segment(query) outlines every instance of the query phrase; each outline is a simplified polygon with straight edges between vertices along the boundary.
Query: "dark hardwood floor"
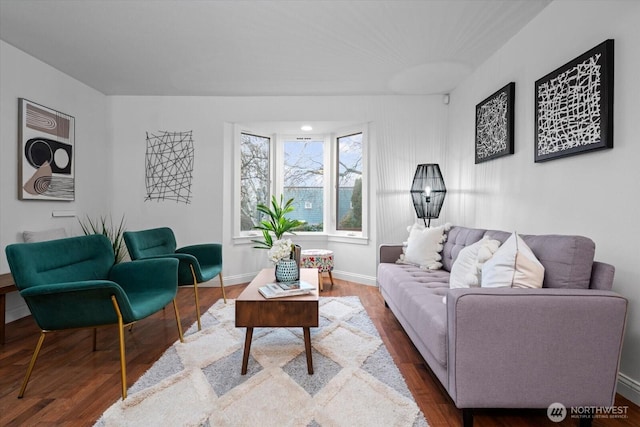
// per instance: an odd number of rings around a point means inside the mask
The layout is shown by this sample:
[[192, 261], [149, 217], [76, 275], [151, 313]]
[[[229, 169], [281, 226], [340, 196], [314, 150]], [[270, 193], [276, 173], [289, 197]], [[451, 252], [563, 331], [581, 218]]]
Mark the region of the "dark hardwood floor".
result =
[[[52, 333], [47, 336], [23, 399], [17, 399], [18, 391], [40, 332], [32, 318], [27, 317], [8, 324], [6, 343], [0, 347], [0, 426], [91, 426], [103, 412], [120, 397], [120, 382], [119, 359], [116, 327], [101, 328], [98, 332], [97, 351], [92, 352], [92, 330], [77, 330]], [[325, 290], [320, 296], [359, 296], [403, 375], [418, 404], [432, 427], [461, 425], [462, 416], [437, 380], [432, 375], [391, 312], [385, 307], [377, 288], [338, 280], [332, 290], [325, 279]], [[178, 337], [172, 307], [168, 306], [165, 310], [136, 324], [126, 339], [128, 385], [133, 384]], [[474, 420], [477, 427], [517, 426], [524, 427], [577, 425], [576, 420], [567, 419], [559, 424], [549, 421], [544, 410], [496, 410], [477, 410]], [[595, 419], [592, 426], [640, 426], [640, 408], [618, 394], [615, 405], [628, 406], [627, 419]], [[184, 330], [195, 321], [193, 291], [189, 288], [179, 288], [178, 301]], [[200, 288], [200, 303], [203, 311], [221, 297], [220, 288]], [[236, 298], [244, 288], [244, 285], [227, 286], [227, 298]]]

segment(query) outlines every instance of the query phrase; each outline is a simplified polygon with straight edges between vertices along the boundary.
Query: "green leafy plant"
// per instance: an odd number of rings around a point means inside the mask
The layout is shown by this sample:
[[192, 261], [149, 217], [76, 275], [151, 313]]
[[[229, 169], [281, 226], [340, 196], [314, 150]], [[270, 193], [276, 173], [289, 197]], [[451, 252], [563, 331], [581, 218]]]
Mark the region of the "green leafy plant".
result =
[[280, 240], [283, 235], [288, 232], [295, 234], [292, 230], [304, 224], [304, 222], [296, 219], [288, 219], [285, 215], [294, 211], [293, 202], [293, 197], [285, 202], [282, 194], [279, 201], [273, 195], [271, 199], [271, 205], [257, 204], [257, 210], [267, 216], [254, 228], [262, 230], [263, 240], [251, 240], [257, 245], [253, 248], [266, 249], [270, 249], [273, 245], [275, 235], [275, 240]]
[[123, 236], [125, 229], [125, 219], [123, 214], [119, 224], [115, 227], [111, 217], [101, 216], [97, 220], [93, 220], [87, 215], [85, 222], [79, 220], [80, 225], [84, 234], [86, 235], [95, 234], [101, 234], [107, 237], [111, 241], [115, 257], [114, 265], [122, 261], [126, 255], [126, 247], [124, 243]]

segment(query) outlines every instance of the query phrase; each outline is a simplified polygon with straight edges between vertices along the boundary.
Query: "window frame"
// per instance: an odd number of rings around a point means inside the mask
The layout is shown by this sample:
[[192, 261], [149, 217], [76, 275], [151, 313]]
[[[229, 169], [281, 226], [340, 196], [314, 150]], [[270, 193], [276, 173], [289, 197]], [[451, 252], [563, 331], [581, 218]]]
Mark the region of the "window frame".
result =
[[[323, 164], [326, 166], [331, 160], [330, 150], [331, 146], [330, 134], [301, 134], [276, 134], [276, 163], [272, 165], [275, 175], [275, 185], [272, 191], [277, 195], [284, 194], [284, 146], [286, 142], [294, 142], [298, 139], [302, 138], [309, 139], [313, 141], [322, 141], [323, 145]], [[296, 231], [296, 234], [308, 236], [328, 234], [326, 225], [330, 218], [330, 214], [327, 210], [327, 201], [330, 196], [330, 189], [327, 187], [330, 182], [330, 169], [325, 167], [323, 173], [323, 231]]]
[[[339, 162], [340, 158], [340, 139], [352, 137], [356, 135], [361, 135], [362, 147], [364, 149], [364, 136], [363, 132], [340, 134], [335, 137], [336, 159], [333, 170], [336, 180], [335, 189], [336, 189], [334, 197], [335, 201], [335, 219], [336, 233], [340, 232], [350, 233], [360, 233], [362, 230], [362, 216], [360, 219], [361, 223], [360, 230], [350, 229], [340, 229], [338, 228], [340, 220], [339, 216], [340, 204], [340, 189], [344, 187], [339, 186], [340, 166]], [[361, 151], [362, 156], [361, 161], [361, 168], [363, 167], [364, 159], [364, 155]], [[363, 172], [361, 169], [360, 181], [361, 179], [361, 185], [363, 182]], [[350, 209], [352, 209], [353, 205], [350, 200]], [[363, 204], [361, 199], [361, 211]]]
[[235, 125], [234, 128], [234, 178], [233, 186], [234, 190], [233, 199], [233, 233], [234, 239], [244, 239], [248, 242], [252, 239], [260, 238], [262, 234], [259, 230], [241, 231], [241, 186], [242, 182], [241, 159], [242, 134], [252, 135], [269, 139], [269, 194], [267, 202], [270, 202], [270, 198], [273, 193], [274, 171], [275, 135], [265, 132], [259, 132]]
[[[346, 238], [355, 239], [368, 239], [368, 226], [370, 214], [369, 193], [369, 153], [368, 149], [369, 145], [368, 124], [363, 124], [340, 129], [332, 134], [331, 138], [332, 142], [332, 179], [331, 186], [332, 190], [331, 223], [330, 235], [338, 240]], [[361, 231], [349, 230], [337, 230], [338, 212], [338, 172], [339, 168], [338, 163], [338, 138], [352, 135], [362, 133], [362, 218]]]
[[[259, 230], [241, 231], [240, 201], [241, 176], [240, 163], [242, 134], [247, 134], [270, 138], [269, 162], [270, 196], [283, 194], [284, 184], [284, 143], [295, 140], [302, 137], [324, 142], [323, 154], [325, 167], [324, 171], [323, 212], [323, 231], [313, 231], [295, 232], [304, 239], [322, 239], [330, 241], [363, 244], [368, 244], [368, 229], [370, 213], [369, 194], [369, 127], [368, 123], [338, 129], [325, 134], [288, 133], [264, 132], [253, 130], [246, 126], [234, 125], [234, 154], [233, 213], [232, 222], [234, 244], [248, 244], [253, 239], [260, 239], [262, 235]], [[338, 138], [362, 132], [362, 231], [337, 230], [338, 166]]]

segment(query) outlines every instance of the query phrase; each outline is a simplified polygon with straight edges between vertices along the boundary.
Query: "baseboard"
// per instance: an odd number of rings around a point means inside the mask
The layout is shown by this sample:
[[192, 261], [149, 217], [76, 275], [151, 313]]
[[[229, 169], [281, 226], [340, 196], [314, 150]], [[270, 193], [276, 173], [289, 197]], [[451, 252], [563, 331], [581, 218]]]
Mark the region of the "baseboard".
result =
[[[371, 286], [376, 286], [376, 278], [370, 276], [335, 270], [331, 273], [335, 278]], [[229, 276], [224, 276], [223, 278], [225, 286], [248, 283], [259, 273], [257, 272], [252, 272]], [[210, 281], [198, 285], [201, 287], [220, 287], [220, 283], [218, 279], [215, 278]]]
[[[228, 276], [223, 276], [225, 286], [230, 286], [240, 284], [249, 283], [259, 272], [253, 272], [251, 273], [246, 273]], [[207, 282], [202, 286], [220, 287], [220, 281], [215, 277], [212, 281]]]
[[336, 278], [361, 284], [372, 286], [377, 286], [376, 277], [375, 277], [353, 273], [342, 271], [337, 270], [333, 270], [332, 275]]
[[618, 377], [617, 392], [623, 396], [636, 404], [640, 406], [640, 382], [633, 379], [622, 373], [619, 373]]

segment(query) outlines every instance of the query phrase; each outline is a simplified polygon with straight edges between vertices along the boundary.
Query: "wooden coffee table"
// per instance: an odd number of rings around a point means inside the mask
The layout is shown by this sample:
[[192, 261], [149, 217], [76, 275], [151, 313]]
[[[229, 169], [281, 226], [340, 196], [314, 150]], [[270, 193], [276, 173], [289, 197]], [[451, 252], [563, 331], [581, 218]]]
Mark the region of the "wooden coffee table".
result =
[[313, 375], [313, 369], [311, 349], [310, 328], [319, 326], [318, 291], [318, 276], [317, 269], [304, 268], [300, 270], [300, 276], [302, 280], [315, 285], [316, 289], [311, 294], [305, 295], [270, 299], [266, 299], [259, 293], [258, 288], [275, 281], [274, 268], [262, 270], [245, 289], [236, 300], [235, 309], [235, 321], [236, 327], [246, 327], [246, 333], [241, 373], [242, 375], [246, 374], [254, 327], [303, 327], [308, 373]]

